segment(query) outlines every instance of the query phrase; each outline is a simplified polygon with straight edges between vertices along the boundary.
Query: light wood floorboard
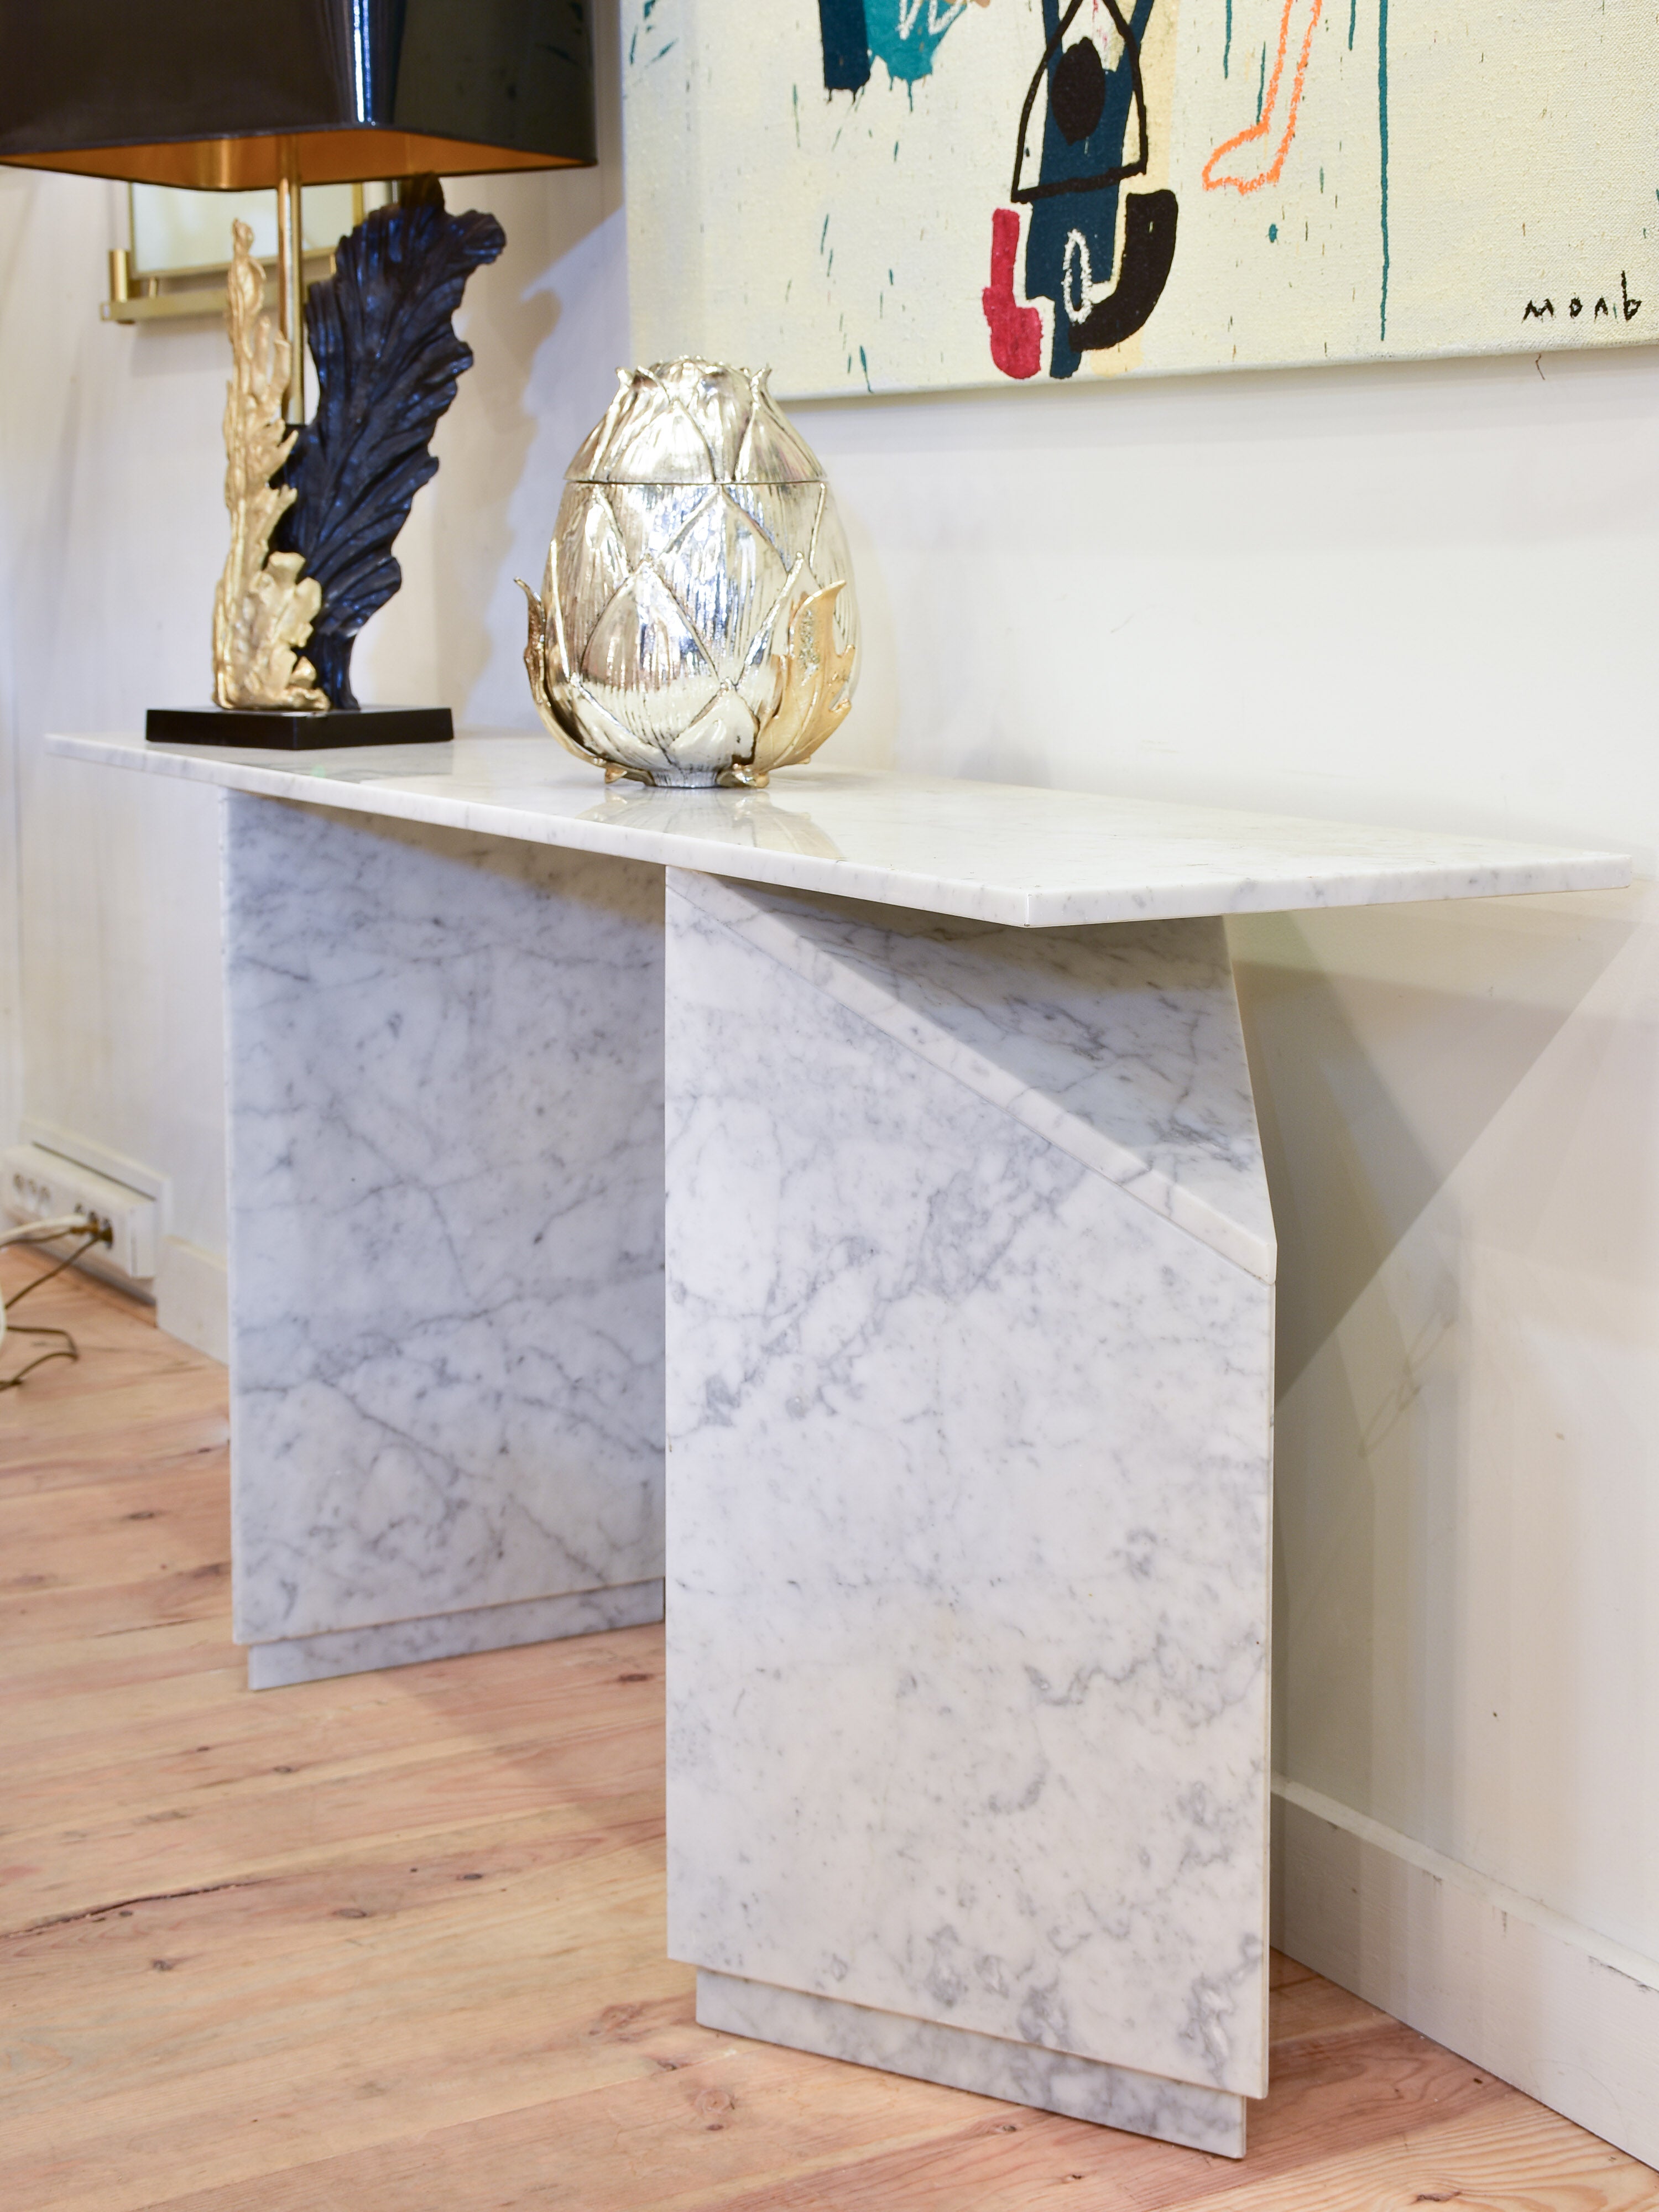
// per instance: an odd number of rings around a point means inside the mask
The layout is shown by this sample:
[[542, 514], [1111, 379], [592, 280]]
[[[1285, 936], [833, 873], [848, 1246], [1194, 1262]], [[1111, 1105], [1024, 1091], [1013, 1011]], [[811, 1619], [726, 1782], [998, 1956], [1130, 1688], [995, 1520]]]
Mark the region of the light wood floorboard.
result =
[[[72, 1326], [84, 1355], [0, 1395], [0, 1987], [7, 2058], [0, 2080], [0, 2205], [8, 2212], [1372, 2212], [1453, 2202], [1468, 2212], [1627, 2212], [1659, 2207], [1659, 2176], [1294, 1964], [1274, 1961], [1273, 2094], [1251, 2112], [1250, 2155], [1241, 2165], [698, 2029], [690, 1972], [663, 1956], [661, 1632], [630, 1631], [252, 1695], [228, 1633], [226, 1377], [122, 1299], [74, 1279], [44, 1290], [17, 1315]], [[0, 1263], [13, 1291], [40, 1263], [14, 1253]], [[27, 1354], [17, 1338], [0, 1350], [0, 1373]]]

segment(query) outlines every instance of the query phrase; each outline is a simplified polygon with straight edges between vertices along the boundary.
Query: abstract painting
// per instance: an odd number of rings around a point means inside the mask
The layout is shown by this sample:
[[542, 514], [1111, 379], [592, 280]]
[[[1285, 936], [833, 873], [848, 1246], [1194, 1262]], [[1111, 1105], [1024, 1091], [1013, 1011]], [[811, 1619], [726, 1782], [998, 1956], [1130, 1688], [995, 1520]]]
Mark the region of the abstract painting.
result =
[[915, 390], [1109, 375], [1641, 343], [1659, 336], [1659, 26], [1651, 0], [622, 0], [630, 265], [636, 357], [647, 361], [691, 350], [772, 369], [781, 394]]

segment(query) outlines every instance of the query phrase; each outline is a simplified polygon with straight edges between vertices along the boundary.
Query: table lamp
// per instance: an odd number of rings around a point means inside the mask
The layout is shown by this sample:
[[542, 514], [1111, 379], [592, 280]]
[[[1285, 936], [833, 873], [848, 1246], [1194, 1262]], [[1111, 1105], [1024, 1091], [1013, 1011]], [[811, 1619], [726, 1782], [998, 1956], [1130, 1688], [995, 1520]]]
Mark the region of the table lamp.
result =
[[[263, 0], [258, 8], [217, 0], [0, 0], [0, 162], [129, 180], [222, 191], [275, 188], [278, 218], [278, 324], [261, 313], [264, 279], [238, 225], [227, 302], [234, 366], [225, 419], [232, 550], [215, 605], [215, 707], [149, 710], [150, 738], [289, 748], [443, 739], [453, 734], [447, 708], [358, 708], [349, 662], [356, 634], [402, 581], [392, 546], [417, 489], [436, 471], [429, 440], [472, 356], [451, 323], [471, 270], [496, 258], [506, 240], [492, 216], [447, 213], [437, 176], [591, 165], [595, 158], [590, 11], [586, 0]], [[340, 243], [334, 276], [310, 287], [308, 323], [319, 389], [315, 421], [306, 422], [301, 206], [304, 184], [398, 180], [398, 202], [373, 212]]]

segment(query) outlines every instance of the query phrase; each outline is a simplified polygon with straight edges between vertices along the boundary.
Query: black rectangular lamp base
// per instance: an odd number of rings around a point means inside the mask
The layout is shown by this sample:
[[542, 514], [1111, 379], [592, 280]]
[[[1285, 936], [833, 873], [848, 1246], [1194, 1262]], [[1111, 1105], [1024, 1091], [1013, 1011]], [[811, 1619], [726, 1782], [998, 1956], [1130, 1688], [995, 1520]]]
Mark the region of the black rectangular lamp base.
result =
[[371, 706], [313, 714], [274, 708], [237, 710], [204, 706], [189, 708], [151, 708], [146, 715], [146, 740], [159, 744], [194, 744], [240, 749], [319, 750], [371, 745], [446, 743], [453, 739], [453, 717], [448, 708]]

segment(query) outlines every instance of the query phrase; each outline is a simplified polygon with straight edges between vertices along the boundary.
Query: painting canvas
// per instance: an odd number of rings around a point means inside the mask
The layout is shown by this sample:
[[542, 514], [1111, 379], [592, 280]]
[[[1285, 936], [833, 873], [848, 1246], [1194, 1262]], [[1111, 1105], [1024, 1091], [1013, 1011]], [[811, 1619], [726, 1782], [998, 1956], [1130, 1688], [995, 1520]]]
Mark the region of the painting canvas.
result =
[[1109, 375], [1642, 343], [1659, 326], [1659, 19], [1647, 0], [623, 0], [624, 106], [635, 352], [647, 362], [690, 349], [772, 369], [781, 395], [927, 389]]

